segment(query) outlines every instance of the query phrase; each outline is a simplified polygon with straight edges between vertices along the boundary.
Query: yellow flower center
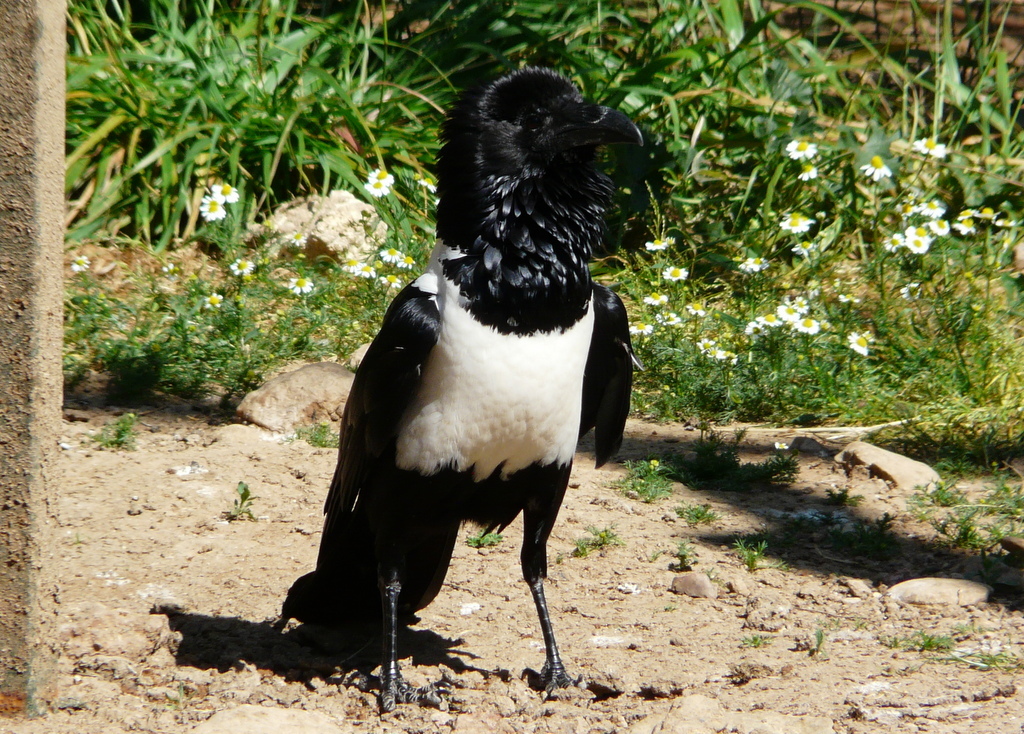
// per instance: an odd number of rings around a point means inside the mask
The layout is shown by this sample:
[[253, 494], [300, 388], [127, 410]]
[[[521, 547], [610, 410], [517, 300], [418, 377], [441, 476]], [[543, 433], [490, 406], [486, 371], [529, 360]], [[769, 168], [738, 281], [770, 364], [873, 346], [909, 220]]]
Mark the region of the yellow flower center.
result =
[[884, 167], [884, 162], [881, 157], [877, 155], [871, 158], [870, 164], [872, 168], [879, 170]]

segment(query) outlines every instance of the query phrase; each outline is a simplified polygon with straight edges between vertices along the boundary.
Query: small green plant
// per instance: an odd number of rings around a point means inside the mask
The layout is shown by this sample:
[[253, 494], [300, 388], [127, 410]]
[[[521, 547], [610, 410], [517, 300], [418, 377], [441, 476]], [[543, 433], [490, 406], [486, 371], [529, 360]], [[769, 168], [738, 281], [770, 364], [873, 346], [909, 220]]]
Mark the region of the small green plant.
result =
[[697, 554], [692, 544], [684, 540], [678, 542], [674, 556], [675, 560], [670, 567], [672, 571], [688, 571], [692, 569], [696, 562]]
[[720, 519], [720, 515], [708, 504], [692, 504], [684, 503], [675, 508], [675, 513], [691, 527], [713, 523]]
[[256, 497], [251, 494], [248, 484], [240, 480], [235, 490], [238, 497], [234, 500], [232, 509], [226, 512], [225, 516], [228, 521], [235, 521], [244, 520], [255, 521], [252, 505]]
[[741, 646], [747, 648], [753, 648], [755, 649], [765, 647], [773, 643], [774, 638], [770, 635], [755, 634], [741, 639]]
[[923, 630], [919, 630], [908, 636], [879, 637], [879, 641], [888, 648], [922, 652], [927, 652], [951, 650], [955, 643], [953, 638], [947, 635], [934, 635]]
[[296, 429], [296, 437], [302, 439], [312, 446], [318, 448], [338, 448], [339, 444], [339, 438], [338, 433], [334, 431], [329, 423], [323, 422], [310, 426], [302, 426]]
[[859, 556], [877, 560], [889, 559], [898, 546], [898, 542], [891, 530], [891, 526], [895, 518], [886, 512], [882, 517], [868, 523], [859, 522], [848, 528], [836, 528], [831, 531], [830, 538], [833, 548], [840, 550], [852, 556]]
[[824, 656], [824, 647], [827, 637], [826, 631], [820, 627], [814, 631], [814, 640], [809, 650], [809, 656], [823, 658]]
[[760, 536], [753, 536], [749, 538], [737, 538], [732, 546], [748, 571], [754, 572], [762, 568], [773, 568], [785, 570], [789, 567], [783, 560], [766, 560], [767, 540], [763, 539], [756, 539]]
[[494, 532], [488, 532], [486, 528], [481, 528], [474, 534], [469, 535], [466, 540], [467, 545], [474, 548], [482, 548], [495, 546], [501, 543], [504, 539], [500, 533]]
[[1016, 671], [1024, 669], [1024, 660], [1007, 650], [991, 651], [962, 651], [954, 650], [950, 655], [934, 658], [939, 662], [965, 664], [974, 669], [985, 671], [991, 670], [1010, 671]]
[[672, 491], [672, 482], [667, 475], [667, 469], [656, 457], [647, 460], [633, 461], [626, 461], [625, 465], [629, 473], [626, 477], [616, 482], [614, 486], [618, 488], [628, 497], [632, 499], [639, 499], [646, 503], [652, 503], [670, 495]]
[[116, 419], [105, 424], [99, 435], [93, 438], [101, 448], [108, 449], [134, 450], [136, 446], [136, 430], [137, 416], [133, 413], [126, 413]]
[[840, 489], [836, 490], [830, 488], [826, 490], [826, 500], [827, 504], [844, 507], [855, 507], [860, 505], [863, 501], [863, 496], [859, 495], [851, 495], [849, 488], [844, 487]]
[[799, 470], [796, 452], [774, 451], [765, 461], [742, 463], [739, 458], [737, 444], [744, 434], [738, 433], [731, 442], [710, 430], [706, 435], [693, 444], [691, 456], [672, 459], [667, 475], [671, 478], [697, 488], [709, 488], [733, 490], [744, 490], [756, 485], [773, 484], [787, 485], [796, 479]]
[[611, 546], [621, 546], [625, 544], [614, 530], [614, 526], [610, 525], [600, 529], [595, 526], [588, 526], [586, 529], [589, 535], [575, 540], [575, 548], [572, 555], [578, 558], [586, 558], [592, 551], [601, 550]]

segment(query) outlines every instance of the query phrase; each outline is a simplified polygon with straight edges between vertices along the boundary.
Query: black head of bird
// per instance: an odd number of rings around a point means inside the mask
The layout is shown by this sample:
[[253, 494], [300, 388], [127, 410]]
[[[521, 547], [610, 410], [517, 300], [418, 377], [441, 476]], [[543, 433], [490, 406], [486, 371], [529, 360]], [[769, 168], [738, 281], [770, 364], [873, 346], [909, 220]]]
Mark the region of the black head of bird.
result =
[[460, 528], [467, 521], [498, 531], [523, 515], [522, 572], [536, 604], [545, 645], [545, 663], [539, 677], [548, 691], [574, 684], [559, 656], [544, 595], [547, 541], [567, 486], [578, 437], [594, 428], [597, 465], [609, 460], [619, 446], [628, 409], [633, 362], [626, 313], [618, 296], [590, 278], [588, 259], [603, 233], [603, 213], [613, 191], [611, 181], [595, 166], [595, 149], [604, 143], [641, 143], [640, 131], [620, 112], [585, 101], [571, 82], [549, 69], [522, 69], [464, 94], [446, 118], [438, 167], [438, 242], [426, 271], [395, 298], [355, 377], [342, 419], [338, 462], [325, 507], [325, 520], [316, 570], [295, 581], [284, 604], [283, 617], [338, 626], [357, 619], [383, 618], [381, 706], [386, 712], [401, 702], [436, 701], [436, 688], [414, 689], [405, 682], [397, 662], [398, 619], [428, 605], [441, 590]]

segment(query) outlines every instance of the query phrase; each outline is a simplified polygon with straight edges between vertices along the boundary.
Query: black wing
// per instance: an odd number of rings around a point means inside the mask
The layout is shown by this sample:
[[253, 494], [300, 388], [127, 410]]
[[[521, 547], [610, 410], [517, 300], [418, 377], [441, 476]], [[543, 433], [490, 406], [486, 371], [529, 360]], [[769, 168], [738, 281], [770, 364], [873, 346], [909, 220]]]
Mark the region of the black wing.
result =
[[410, 283], [393, 301], [386, 314], [380, 331], [373, 341], [357, 371], [341, 422], [338, 463], [325, 505], [324, 537], [352, 510], [361, 487], [376, 461], [396, 436], [398, 424], [419, 386], [425, 360], [436, 343], [439, 330], [439, 313], [433, 296]]
[[596, 466], [601, 466], [614, 456], [621, 444], [624, 426], [629, 411], [633, 369], [634, 365], [639, 366], [632, 349], [626, 310], [619, 297], [605, 286], [594, 284], [592, 303], [595, 315], [593, 334], [584, 375], [580, 436], [595, 428], [595, 444]]

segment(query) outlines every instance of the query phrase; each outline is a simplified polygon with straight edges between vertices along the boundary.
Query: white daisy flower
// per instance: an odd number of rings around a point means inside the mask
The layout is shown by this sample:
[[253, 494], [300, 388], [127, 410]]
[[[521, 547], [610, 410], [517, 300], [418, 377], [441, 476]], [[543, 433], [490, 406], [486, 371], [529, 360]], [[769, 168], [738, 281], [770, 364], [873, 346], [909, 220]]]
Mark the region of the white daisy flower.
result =
[[860, 170], [868, 177], [877, 182], [885, 178], [890, 178], [892, 175], [892, 171], [885, 163], [881, 156], [876, 155], [872, 157], [868, 164], [861, 166]]
[[935, 200], [930, 200], [920, 204], [915, 207], [915, 212], [919, 213], [931, 219], [937, 219], [942, 217], [946, 211], [945, 205]]
[[415, 264], [415, 260], [410, 256], [406, 255], [399, 261], [395, 264], [401, 269], [411, 269]]
[[913, 282], [903, 286], [900, 290], [900, 296], [906, 300], [912, 300], [920, 294], [921, 284], [917, 282]]
[[909, 227], [904, 234], [904, 246], [910, 251], [915, 254], [925, 254], [928, 250], [934, 238], [925, 227], [917, 227]]
[[792, 304], [784, 304], [777, 307], [775, 314], [778, 318], [785, 322], [794, 322], [798, 320], [803, 316], [803, 312], [802, 312]]
[[776, 313], [771, 313], [757, 317], [757, 321], [767, 327], [774, 328], [780, 326], [785, 323]]
[[389, 193], [395, 181], [394, 176], [388, 173], [383, 169], [375, 169], [369, 173], [367, 181], [364, 185], [365, 190], [372, 196], [376, 198], [381, 198]]
[[657, 238], [651, 241], [645, 243], [645, 248], [649, 251], [663, 251], [675, 244], [675, 239], [672, 237], [667, 237], [663, 238]]
[[358, 260], [354, 258], [348, 258], [342, 266], [341, 269], [345, 272], [352, 274], [357, 274], [363, 264]]
[[809, 218], [799, 213], [793, 213], [783, 217], [780, 223], [780, 227], [785, 231], [795, 234], [801, 234], [809, 231], [815, 220]]
[[676, 327], [684, 324], [682, 319], [676, 312], [668, 312], [663, 314], [657, 314], [655, 318], [658, 323], [663, 325]]
[[308, 239], [306, 235], [300, 232], [296, 232], [289, 236], [287, 239], [292, 245], [297, 247], [301, 247], [305, 245]]
[[937, 236], [944, 236], [949, 234], [951, 230], [949, 222], [944, 219], [937, 219], [928, 222], [927, 225], [931, 232]]
[[740, 271], [747, 273], [754, 273], [762, 271], [769, 267], [769, 263], [760, 257], [750, 257], [739, 263], [738, 267]]
[[998, 213], [991, 207], [986, 206], [976, 211], [976, 215], [978, 218], [990, 221], [995, 219]]
[[673, 266], [669, 266], [664, 269], [662, 273], [662, 277], [670, 281], [678, 281], [688, 279], [689, 271], [685, 268]]
[[782, 442], [775, 442], [773, 447], [777, 450], [784, 451], [790, 448], [789, 444]]
[[738, 357], [734, 352], [717, 347], [709, 352], [709, 356], [720, 361], [729, 361], [734, 365], [737, 361]]
[[180, 267], [175, 263], [168, 263], [162, 266], [161, 271], [170, 278], [176, 278], [176, 276], [180, 274]]
[[964, 235], [975, 233], [977, 229], [975, 221], [971, 216], [964, 217], [960, 216], [952, 225], [954, 229], [956, 229], [959, 234]]
[[630, 324], [629, 329], [630, 334], [644, 336], [652, 334], [654, 330], [653, 324], [643, 323], [636, 323], [634, 324]]
[[902, 202], [898, 205], [897, 210], [903, 219], [906, 219], [913, 215], [917, 210], [917, 203], [913, 200], [909, 200]]
[[223, 202], [219, 201], [211, 196], [204, 196], [200, 205], [200, 212], [206, 221], [215, 221], [222, 220], [226, 217], [227, 212]]
[[389, 288], [396, 288], [401, 286], [401, 282], [399, 278], [392, 274], [380, 277], [380, 282], [385, 285]]
[[818, 149], [816, 144], [807, 140], [797, 139], [790, 142], [786, 147], [786, 152], [789, 157], [794, 160], [811, 160], [817, 155]]
[[798, 179], [805, 182], [818, 178], [818, 169], [812, 164], [806, 163], [802, 165], [802, 169], [800, 174], [798, 174]]
[[375, 268], [369, 263], [363, 263], [358, 266], [354, 272], [355, 275], [362, 278], [371, 279], [375, 278], [377, 275]]
[[804, 296], [797, 296], [786, 300], [786, 302], [796, 308], [802, 314], [806, 314], [810, 308], [810, 303]]
[[415, 182], [419, 185], [425, 188], [432, 193], [436, 193], [437, 189], [436, 182], [433, 178], [422, 174], [417, 174], [415, 177]]
[[945, 158], [948, 153], [946, 145], [939, 142], [934, 138], [929, 137], [917, 140], [912, 145], [913, 149], [919, 153], [941, 159]]
[[686, 305], [686, 311], [690, 314], [699, 317], [703, 317], [707, 315], [704, 305], [700, 303], [691, 303]]
[[255, 270], [256, 264], [252, 261], [245, 259], [236, 259], [229, 267], [232, 274], [236, 276], [244, 276], [252, 274]]
[[697, 346], [700, 352], [704, 354], [708, 354], [718, 347], [714, 340], [706, 338], [703, 338], [697, 342]]
[[853, 297], [846, 294], [838, 294], [838, 300], [842, 303], [853, 303], [855, 304], [860, 302], [860, 298]]
[[884, 248], [887, 252], [894, 252], [903, 247], [905, 243], [904, 235], [896, 233], [885, 238], [882, 243]]
[[849, 347], [856, 352], [866, 357], [869, 352], [869, 343], [873, 340], [873, 336], [869, 333], [850, 332], [847, 337]]
[[297, 295], [302, 295], [310, 293], [313, 289], [314, 285], [310, 279], [302, 276], [289, 280], [288, 289]]
[[391, 264], [399, 264], [404, 260], [405, 256], [403, 253], [394, 248], [387, 248], [389, 249], [379, 251], [380, 258], [385, 262]]
[[219, 183], [210, 187], [211, 195], [212, 198], [223, 204], [230, 204], [238, 202], [240, 195], [238, 189], [226, 183]]
[[821, 328], [821, 322], [815, 319], [808, 317], [804, 317], [791, 322], [791, 327], [795, 330], [811, 335], [817, 334]]
[[802, 257], [808, 257], [816, 250], [816, 246], [813, 242], [807, 241], [803, 241], [792, 246], [792, 251], [796, 254]]
[[84, 272], [90, 269], [90, 260], [87, 256], [81, 255], [73, 260], [70, 267], [73, 272]]
[[203, 307], [208, 309], [213, 308], [220, 308], [224, 300], [223, 296], [217, 293], [213, 293], [205, 298], [203, 302]]
[[668, 296], [663, 294], [655, 293], [643, 298], [643, 302], [646, 304], [656, 306], [667, 304], [669, 300]]
[[744, 332], [748, 335], [755, 337], [762, 335], [766, 329], [765, 324], [755, 319], [747, 323], [745, 327]]

